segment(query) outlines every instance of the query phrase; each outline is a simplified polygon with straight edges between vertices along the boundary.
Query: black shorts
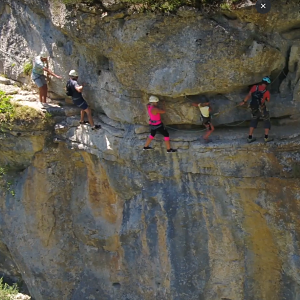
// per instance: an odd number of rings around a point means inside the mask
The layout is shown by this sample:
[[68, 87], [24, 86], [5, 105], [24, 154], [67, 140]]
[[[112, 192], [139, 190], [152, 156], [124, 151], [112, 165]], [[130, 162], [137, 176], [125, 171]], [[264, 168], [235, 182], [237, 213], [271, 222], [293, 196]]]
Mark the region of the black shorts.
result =
[[203, 124], [204, 126], [210, 130], [211, 130], [211, 118], [209, 117], [203, 117], [202, 115]]
[[79, 108], [82, 110], [86, 110], [88, 107], [88, 105], [86, 101], [82, 98], [83, 99], [74, 99], [74, 100], [72, 99], [74, 104]]
[[155, 136], [158, 131], [161, 134], [165, 137], [169, 137], [169, 133], [168, 132], [164, 126], [162, 122], [161, 124], [156, 126], [152, 125], [150, 125], [151, 131], [150, 135], [153, 137]]
[[258, 122], [261, 119], [265, 120], [264, 121], [264, 128], [267, 129], [271, 129], [270, 114], [266, 107], [264, 106], [263, 108], [259, 109], [251, 109], [252, 117], [251, 121], [250, 122], [250, 127], [257, 128]]

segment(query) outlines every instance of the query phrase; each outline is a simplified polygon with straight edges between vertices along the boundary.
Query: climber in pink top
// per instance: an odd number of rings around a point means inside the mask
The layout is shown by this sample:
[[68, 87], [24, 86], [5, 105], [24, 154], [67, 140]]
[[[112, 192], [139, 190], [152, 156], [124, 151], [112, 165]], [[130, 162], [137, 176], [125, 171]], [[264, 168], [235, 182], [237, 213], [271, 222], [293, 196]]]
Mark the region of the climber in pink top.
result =
[[155, 96], [150, 96], [149, 101], [149, 105], [148, 103], [147, 107], [149, 118], [149, 123], [151, 130], [150, 136], [149, 136], [143, 149], [144, 150], [152, 150], [153, 148], [149, 146], [151, 142], [154, 138], [157, 132], [161, 133], [164, 137], [165, 142], [167, 150], [167, 153], [173, 153], [177, 151], [176, 149], [172, 149], [170, 146], [170, 140], [168, 131], [167, 131], [162, 122], [160, 114], [166, 113], [165, 112], [165, 110], [159, 109], [157, 106], [159, 99]]

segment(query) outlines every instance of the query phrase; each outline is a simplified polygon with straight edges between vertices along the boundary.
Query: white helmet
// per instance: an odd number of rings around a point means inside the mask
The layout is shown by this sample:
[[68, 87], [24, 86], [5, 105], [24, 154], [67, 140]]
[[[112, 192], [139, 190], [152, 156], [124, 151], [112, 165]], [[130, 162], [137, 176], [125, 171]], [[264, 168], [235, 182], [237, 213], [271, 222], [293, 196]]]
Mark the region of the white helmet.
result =
[[76, 70], [72, 70], [69, 72], [69, 76], [76, 77], [78, 77], [78, 72], [77, 74]]
[[150, 95], [149, 100], [150, 103], [155, 102], [159, 102], [159, 98], [155, 96], [151, 96]]
[[47, 58], [49, 55], [47, 51], [41, 51], [40, 53], [40, 57], [43, 58]]

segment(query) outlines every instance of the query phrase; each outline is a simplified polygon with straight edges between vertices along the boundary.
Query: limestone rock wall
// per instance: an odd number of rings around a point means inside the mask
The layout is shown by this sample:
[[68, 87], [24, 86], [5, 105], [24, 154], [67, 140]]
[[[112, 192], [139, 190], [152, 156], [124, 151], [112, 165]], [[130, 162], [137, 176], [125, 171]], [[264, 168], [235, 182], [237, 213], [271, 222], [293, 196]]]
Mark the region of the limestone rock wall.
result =
[[[105, 1], [109, 11], [81, 6], [76, 9], [62, 5], [58, 1], [7, 0], [0, 2], [0, 71], [12, 79], [30, 83], [23, 73], [23, 64], [45, 47], [51, 55], [51, 66], [57, 74], [67, 75], [69, 69], [78, 68], [81, 79], [90, 83], [85, 92], [85, 97], [94, 109], [95, 118], [103, 129], [95, 132], [86, 126], [78, 127], [78, 118], [59, 111], [53, 113], [56, 124], [49, 127], [39, 124], [30, 127], [14, 126], [10, 132], [0, 133], [0, 165], [8, 169], [0, 178], [0, 271], [10, 276], [22, 276], [34, 300], [151, 300], [218, 300], [298, 300], [300, 296], [299, 219], [300, 185], [299, 124], [274, 128], [277, 141], [266, 145], [260, 142], [245, 146], [246, 129], [217, 129], [214, 143], [205, 146], [199, 141], [199, 133], [171, 132], [171, 142], [179, 153], [166, 154], [162, 139], [158, 137], [153, 143], [155, 150], [148, 152], [141, 151], [148, 132], [145, 105], [150, 94], [154, 94], [165, 100], [168, 112], [164, 118], [165, 124], [198, 124], [198, 111], [187, 102], [209, 98], [216, 112], [232, 107], [246, 95], [249, 86], [269, 73], [272, 78], [270, 110], [273, 118], [291, 117], [296, 119], [299, 112], [298, 26], [300, 21], [292, 0], [284, 6], [274, 3], [271, 13], [266, 17], [256, 14], [253, 8], [220, 13], [208, 17], [197, 11], [167, 16], [151, 15], [130, 15], [119, 7], [117, 1]], [[213, 120], [217, 124], [225, 124], [249, 118], [249, 112], [238, 108]], [[59, 96], [64, 96], [64, 82], [52, 79], [49, 88]], [[10, 269], [2, 262], [6, 259], [11, 260]], [[14, 58], [20, 61], [13, 66]], [[53, 143], [54, 136], [59, 138]]]
[[[63, 96], [65, 80], [70, 69], [78, 69], [81, 80], [90, 84], [85, 90], [85, 96], [95, 110], [105, 113], [109, 118], [122, 122], [146, 124], [147, 120], [145, 105], [150, 94], [155, 94], [165, 100], [168, 112], [164, 121], [169, 124], [199, 124], [198, 112], [190, 106], [189, 96], [192, 100], [207, 97], [212, 101], [214, 111], [218, 112], [226, 107], [232, 107], [243, 98], [248, 91], [250, 85], [260, 81], [263, 76], [270, 75], [273, 81], [271, 88], [272, 95], [271, 108], [273, 117], [288, 116], [299, 113], [298, 88], [299, 73], [298, 68], [298, 33], [299, 15], [294, 8], [298, 1], [291, 1], [284, 5], [276, 1], [267, 17], [257, 14], [254, 6], [230, 12], [226, 11], [207, 16], [198, 11], [191, 11], [187, 14], [179, 13], [177, 15], [161, 16], [153, 14], [129, 14], [125, 11], [106, 11], [102, 9], [88, 9], [84, 6], [75, 7], [65, 6], [58, 1], [5, 0], [1, 4], [0, 30], [2, 38], [0, 71], [15, 79], [28, 82], [22, 73], [23, 64], [34, 57], [42, 49], [47, 49], [52, 59], [50, 65], [56, 72], [65, 77], [63, 81], [51, 79], [51, 90]], [[242, 110], [235, 109], [232, 113], [215, 120], [216, 124], [230, 123], [242, 120], [248, 115]]]
[[[102, 122], [103, 129], [95, 134], [86, 127], [79, 128], [72, 125], [73, 116], [66, 120], [67, 126], [59, 144], [45, 143], [39, 139], [43, 151], [36, 151], [29, 143], [35, 143], [30, 132], [21, 134], [28, 144], [23, 142], [11, 150], [11, 158], [16, 157], [18, 149], [22, 149], [28, 156], [14, 164], [14, 168], [2, 178], [2, 185], [11, 180], [14, 196], [5, 188], [1, 190], [1, 238], [19, 268], [32, 296], [36, 299], [207, 299], [298, 299], [300, 294], [299, 287], [299, 173], [300, 167], [299, 138], [285, 139], [267, 146], [262, 144], [246, 145], [239, 140], [233, 142], [229, 139], [221, 144], [216, 143], [208, 147], [195, 140], [196, 136], [175, 136], [173, 143], [180, 147], [178, 154], [170, 155], [165, 152], [160, 140], [156, 142], [154, 152], [139, 152], [144, 142], [143, 133], [137, 134], [131, 125], [117, 128]], [[5, 144], [11, 140], [18, 145], [18, 138], [5, 136]], [[1, 145], [1, 157], [6, 159]]]

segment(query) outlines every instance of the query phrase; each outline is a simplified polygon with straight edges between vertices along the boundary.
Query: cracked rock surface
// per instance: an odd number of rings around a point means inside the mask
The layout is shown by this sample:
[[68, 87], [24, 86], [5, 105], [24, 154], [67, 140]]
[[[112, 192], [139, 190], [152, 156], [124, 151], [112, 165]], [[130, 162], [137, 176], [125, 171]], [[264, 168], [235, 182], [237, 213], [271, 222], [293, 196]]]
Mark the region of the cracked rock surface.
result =
[[[195, 10], [183, 10], [174, 16], [146, 15], [128, 15], [116, 1], [102, 1], [101, 6], [107, 10], [105, 14], [92, 7], [88, 10], [69, 8], [56, 1], [6, 0], [0, 3], [1, 50], [15, 56], [21, 63], [13, 67], [7, 55], [0, 51], [0, 72], [6, 74], [10, 79], [0, 79], [0, 90], [5, 90], [21, 105], [26, 105], [51, 113], [53, 122], [28, 126], [13, 125], [9, 131], [0, 133], [0, 168], [5, 167], [0, 175], [0, 271], [12, 279], [23, 278], [33, 300], [153, 300], [242, 300], [298, 300], [300, 296], [299, 215], [300, 188], [299, 84], [298, 14], [293, 0], [281, 8], [275, 2], [268, 16], [258, 16], [254, 7], [219, 13], [210, 18]], [[51, 68], [66, 79], [69, 69], [78, 68], [81, 80], [89, 82], [83, 93], [93, 110], [95, 123], [101, 125], [102, 129], [93, 131], [89, 125], [79, 125], [79, 109], [59, 99], [65, 98], [63, 81], [52, 79], [49, 84], [49, 103], [45, 106], [39, 105], [36, 90], [22, 71], [22, 65], [44, 47], [49, 50]], [[271, 75], [273, 82], [271, 89], [272, 142], [265, 144], [262, 124], [254, 131], [258, 142], [246, 144], [250, 114], [247, 109], [233, 107], [248, 93], [248, 86], [254, 84], [267, 74]], [[158, 135], [152, 143], [153, 151], [141, 150], [149, 133], [145, 104], [150, 93], [164, 100], [168, 112], [162, 119], [170, 132], [171, 144], [179, 152], [170, 154], [166, 152], [162, 136]], [[202, 143], [203, 128], [199, 122], [199, 111], [191, 106], [189, 102], [209, 99], [215, 112], [233, 109], [213, 119], [216, 129], [209, 144]]]

